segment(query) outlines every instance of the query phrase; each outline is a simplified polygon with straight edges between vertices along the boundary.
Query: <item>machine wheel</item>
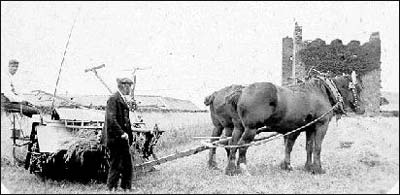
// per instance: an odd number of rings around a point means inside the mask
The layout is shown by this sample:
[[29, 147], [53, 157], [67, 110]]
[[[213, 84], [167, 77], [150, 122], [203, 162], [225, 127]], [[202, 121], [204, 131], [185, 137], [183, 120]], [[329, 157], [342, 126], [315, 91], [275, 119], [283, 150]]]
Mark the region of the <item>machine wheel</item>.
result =
[[[13, 151], [12, 151], [15, 164], [20, 165], [18, 166], [24, 165], [26, 169], [29, 165], [30, 157], [30, 153], [33, 151], [38, 151], [38, 146], [36, 136], [36, 126], [40, 124], [38, 123], [33, 123], [32, 126], [31, 133], [29, 137], [30, 138], [26, 137], [15, 139], [13, 146]], [[32, 148], [35, 144], [36, 147]]]
[[15, 163], [13, 163], [19, 165], [24, 165], [28, 151], [28, 146], [29, 142], [16, 140], [16, 145], [13, 146], [12, 155], [13, 153], [13, 158]]

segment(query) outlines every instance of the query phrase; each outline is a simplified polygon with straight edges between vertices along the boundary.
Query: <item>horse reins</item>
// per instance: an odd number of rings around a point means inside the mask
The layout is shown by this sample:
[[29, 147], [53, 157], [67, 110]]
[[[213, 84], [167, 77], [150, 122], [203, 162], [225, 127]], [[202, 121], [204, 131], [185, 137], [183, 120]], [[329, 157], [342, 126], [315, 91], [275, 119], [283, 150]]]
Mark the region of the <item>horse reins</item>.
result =
[[271, 141], [280, 137], [289, 135], [293, 133], [301, 130], [313, 124], [318, 121], [324, 117], [338, 106], [339, 106], [340, 102], [337, 102], [333, 107], [319, 117], [308, 123], [298, 128], [284, 134], [279, 134], [273, 135], [271, 138], [270, 136], [263, 138], [265, 139], [261, 138], [256, 142], [255, 142], [239, 145], [228, 145], [216, 144], [215, 147], [220, 146], [218, 147], [229, 148], [237, 148], [253, 146], [260, 145], [267, 142]]
[[[343, 98], [333, 81], [331, 79], [321, 76], [316, 76], [325, 83], [333, 94], [335, 98], [336, 103], [333, 105], [331, 109], [330, 109], [319, 117], [308, 123], [298, 128], [284, 134], [278, 134], [271, 136], [273, 137], [260, 138], [260, 140], [256, 142], [239, 145], [223, 145], [221, 144], [215, 145], [215, 147], [220, 146], [218, 147], [229, 148], [237, 148], [253, 146], [263, 144], [283, 136], [286, 136], [293, 133], [301, 130], [313, 124], [335, 109], [338, 108], [344, 115], [345, 113], [343, 106]], [[354, 99], [354, 103], [357, 108], [359, 107], [354, 84], [353, 81], [350, 81], [349, 87], [352, 91]]]
[[[325, 82], [328, 86], [331, 92], [333, 92], [337, 102], [342, 102], [343, 105], [343, 100], [343, 99], [336, 86], [332, 80], [326, 76], [327, 74], [321, 72], [313, 68], [311, 68], [308, 73], [309, 75], [311, 72], [312, 71], [316, 72], [320, 75], [317, 75], [316, 77]], [[352, 78], [349, 84], [349, 89], [351, 89], [354, 98], [354, 102], [352, 102], [355, 107], [359, 109], [360, 107], [358, 103], [357, 92], [356, 93], [355, 82], [357, 81], [353, 80], [353, 75]], [[340, 108], [343, 113], [345, 113], [342, 105], [341, 104]]]
[[[339, 107], [340, 111], [344, 113], [345, 115], [345, 112], [343, 108], [343, 98], [333, 81], [329, 78], [328, 78], [321, 76], [317, 76], [317, 78], [318, 78], [326, 83], [328, 87], [333, 93], [336, 99], [334, 99], [338, 102], [341, 102], [341, 104]], [[352, 103], [358, 110], [360, 107], [358, 101], [356, 89], [355, 85], [353, 80], [351, 80], [349, 84], [349, 88], [352, 92], [354, 100]]]
[[339, 104], [338, 108], [341, 113], [345, 114], [345, 112], [343, 102], [343, 98], [333, 81], [329, 78], [323, 77], [325, 76], [319, 76], [318, 74], [317, 78], [324, 82], [327, 86], [329, 91], [333, 94], [335, 102]]

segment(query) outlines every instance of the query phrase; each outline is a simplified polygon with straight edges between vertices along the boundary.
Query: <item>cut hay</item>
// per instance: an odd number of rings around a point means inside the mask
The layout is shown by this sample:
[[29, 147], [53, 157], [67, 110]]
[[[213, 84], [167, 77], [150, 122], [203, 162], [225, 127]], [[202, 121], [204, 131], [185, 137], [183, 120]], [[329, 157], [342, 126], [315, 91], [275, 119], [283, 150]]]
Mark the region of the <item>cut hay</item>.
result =
[[54, 179], [61, 179], [78, 180], [82, 182], [87, 182], [93, 179], [101, 181], [105, 181], [105, 177], [108, 171], [106, 155], [104, 147], [100, 144], [96, 131], [92, 129], [80, 129], [73, 132], [71, 139], [63, 143], [64, 148], [69, 148], [59, 150], [53, 153], [39, 153], [32, 156], [36, 156], [31, 161], [31, 172], [39, 172], [41, 176]]
[[65, 159], [67, 163], [69, 161], [75, 156], [82, 158], [85, 151], [95, 151], [99, 150], [101, 146], [97, 138], [97, 132], [93, 130], [83, 129], [79, 130], [74, 133], [74, 138], [63, 144], [65, 145], [69, 145], [68, 149], [65, 155]]
[[[108, 154], [105, 147], [100, 144], [100, 134], [102, 133], [92, 129], [80, 129], [72, 132], [71, 138], [64, 142], [60, 147], [68, 149], [61, 149], [53, 153], [36, 153], [31, 161], [31, 165], [30, 168], [31, 172], [39, 172], [42, 177], [54, 179], [64, 179], [73, 180], [81, 182], [89, 182], [90, 180], [94, 180], [105, 183], [109, 167], [108, 160]], [[155, 145], [152, 141], [154, 141], [153, 136], [148, 133], [144, 135], [135, 134], [135, 144], [130, 148], [134, 164], [139, 164], [147, 161], [149, 156], [152, 156], [153, 152], [151, 145]], [[150, 171], [154, 168], [150, 167], [149, 169], [143, 170], [145, 172]]]

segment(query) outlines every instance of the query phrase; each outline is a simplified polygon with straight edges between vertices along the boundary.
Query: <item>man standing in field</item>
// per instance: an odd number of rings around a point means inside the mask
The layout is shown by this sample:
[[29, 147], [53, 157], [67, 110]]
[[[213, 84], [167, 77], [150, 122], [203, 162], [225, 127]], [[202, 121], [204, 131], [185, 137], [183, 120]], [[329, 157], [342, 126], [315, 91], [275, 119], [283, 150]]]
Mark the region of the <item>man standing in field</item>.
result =
[[118, 91], [115, 93], [108, 99], [106, 108], [105, 121], [102, 135], [102, 143], [104, 143], [108, 149], [110, 156], [110, 166], [107, 179], [107, 186], [110, 191], [117, 188], [118, 183], [121, 173], [121, 188], [125, 190], [131, 190], [132, 174], [133, 169], [132, 164], [132, 160], [130, 152], [130, 147], [133, 141], [133, 137], [129, 115], [129, 110], [125, 96], [130, 94], [131, 85], [133, 84], [132, 80], [128, 78], [120, 78], [122, 79], [117, 79]]

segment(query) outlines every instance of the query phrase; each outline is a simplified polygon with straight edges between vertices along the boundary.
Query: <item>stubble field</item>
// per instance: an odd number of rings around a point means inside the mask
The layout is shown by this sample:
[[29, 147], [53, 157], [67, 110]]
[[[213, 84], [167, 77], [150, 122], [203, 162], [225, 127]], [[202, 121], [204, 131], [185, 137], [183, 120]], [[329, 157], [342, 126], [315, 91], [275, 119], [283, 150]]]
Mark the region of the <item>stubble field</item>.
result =
[[[354, 116], [343, 118], [337, 122], [333, 119], [323, 142], [321, 158], [323, 167], [327, 173], [320, 175], [314, 175], [302, 170], [306, 159], [305, 144], [305, 135], [302, 133], [297, 140], [292, 151], [292, 165], [294, 170], [290, 172], [279, 169], [279, 164], [284, 155], [283, 139], [280, 138], [263, 145], [250, 147], [248, 153], [248, 166], [251, 176], [240, 175], [236, 176], [226, 176], [223, 171], [227, 162], [225, 150], [221, 148], [217, 148], [217, 159], [219, 170], [211, 170], [207, 169], [208, 151], [162, 164], [157, 166], [158, 171], [142, 174], [135, 174], [133, 185], [136, 189], [130, 193], [299, 193], [303, 194], [312, 193], [386, 193], [399, 179], [399, 122], [398, 117], [367, 117]], [[159, 147], [156, 151], [159, 157], [201, 145], [200, 141], [192, 137], [197, 136], [210, 136], [212, 129], [209, 113], [143, 113], [143, 117], [151, 128], [156, 122], [162, 130], [166, 130], [159, 143]], [[5, 147], [9, 141], [7, 128], [2, 114], [2, 147], [1, 182], [13, 193], [108, 193], [107, 189], [105, 184], [94, 182], [83, 184], [66, 181], [56, 181], [48, 180], [44, 181], [20, 167], [13, 166], [6, 162], [8, 150], [12, 147]], [[258, 136], [267, 135], [264, 133]]]

